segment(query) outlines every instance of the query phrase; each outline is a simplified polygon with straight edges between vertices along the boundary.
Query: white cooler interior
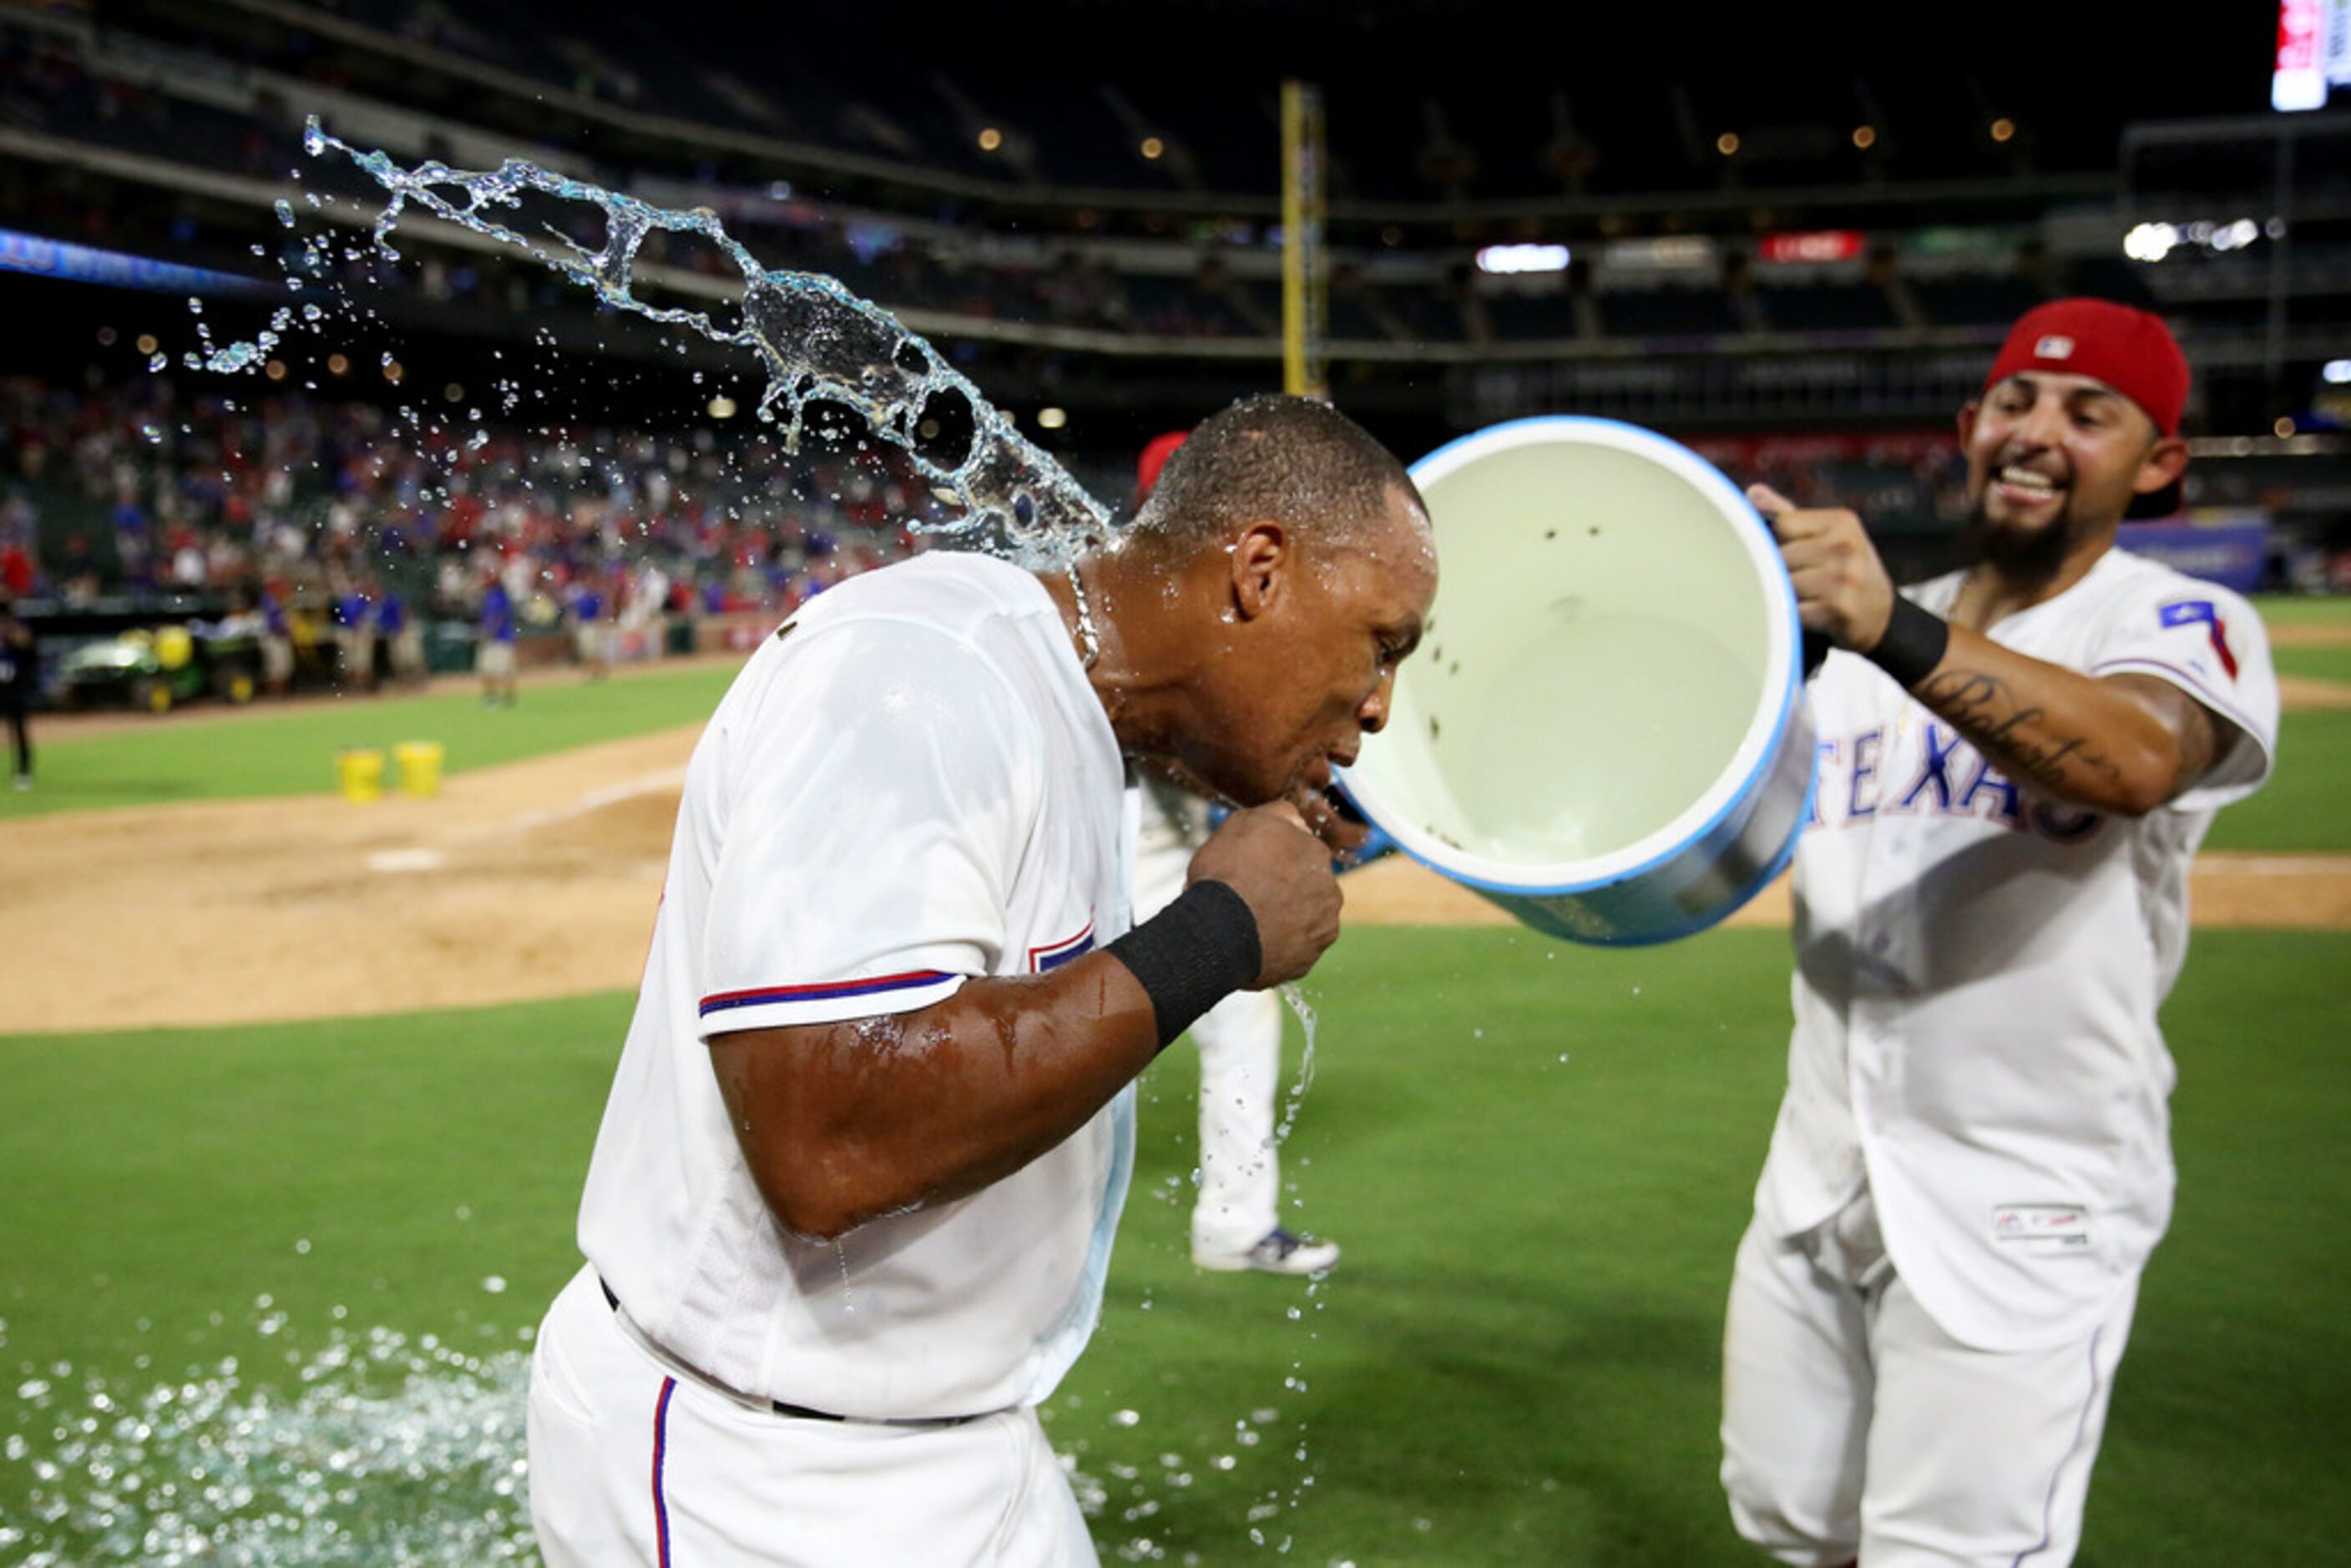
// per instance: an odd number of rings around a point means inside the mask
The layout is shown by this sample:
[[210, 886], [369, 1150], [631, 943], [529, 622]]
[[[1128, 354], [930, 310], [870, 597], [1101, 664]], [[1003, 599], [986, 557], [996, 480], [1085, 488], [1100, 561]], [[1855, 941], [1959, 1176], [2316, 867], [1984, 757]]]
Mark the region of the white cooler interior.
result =
[[1439, 547], [1441, 583], [1421, 653], [1403, 665], [1388, 731], [1371, 739], [1353, 773], [1385, 819], [1407, 824], [1456, 849], [1529, 872], [1619, 854], [1682, 817], [1718, 784], [1750, 733], [1773, 719], [1763, 708], [1771, 643], [1767, 594], [1785, 591], [1761, 574], [1749, 545], [1695, 480], [1614, 446], [1548, 439], [1484, 455], [1424, 485]]

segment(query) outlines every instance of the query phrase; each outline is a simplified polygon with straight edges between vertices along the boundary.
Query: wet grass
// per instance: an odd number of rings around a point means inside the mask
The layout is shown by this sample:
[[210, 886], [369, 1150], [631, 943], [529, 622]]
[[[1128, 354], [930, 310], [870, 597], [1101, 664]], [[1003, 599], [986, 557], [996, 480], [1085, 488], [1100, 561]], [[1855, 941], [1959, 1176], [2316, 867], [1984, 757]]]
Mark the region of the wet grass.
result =
[[[1195, 1073], [1180, 1047], [1144, 1080], [1144, 1139], [1101, 1333], [1050, 1408], [1050, 1428], [1103, 1496], [1095, 1529], [1104, 1553], [1225, 1564], [1290, 1546], [1289, 1561], [1574, 1565], [1753, 1563], [1729, 1534], [1713, 1477], [1719, 1310], [1784, 1071], [1785, 937], [1740, 931], [1633, 955], [1558, 947], [1528, 933], [1364, 930], [1349, 935], [1309, 988], [1323, 1014], [1316, 1078], [1286, 1154], [1297, 1225], [1340, 1239], [1347, 1257], [1326, 1283], [1198, 1273], [1185, 1250]], [[555, 1004], [260, 1029], [0, 1039], [0, 1434], [25, 1437], [26, 1458], [0, 1464], [0, 1520], [37, 1528], [31, 1468], [92, 1375], [123, 1395], [238, 1356], [244, 1391], [297, 1398], [333, 1330], [380, 1326], [507, 1358], [574, 1265], [572, 1210], [630, 1003], [607, 995]], [[2085, 1564], [2330, 1562], [2351, 1528], [2341, 1473], [2351, 1447], [2351, 1250], [2340, 1220], [2351, 1200], [2339, 1130], [2351, 1116], [2351, 1058], [2342, 1051], [2351, 936], [2203, 932], [2165, 1017], [2183, 1077], [2176, 1105], [2183, 1188], [2174, 1231], [2149, 1274], [2093, 1498]]]

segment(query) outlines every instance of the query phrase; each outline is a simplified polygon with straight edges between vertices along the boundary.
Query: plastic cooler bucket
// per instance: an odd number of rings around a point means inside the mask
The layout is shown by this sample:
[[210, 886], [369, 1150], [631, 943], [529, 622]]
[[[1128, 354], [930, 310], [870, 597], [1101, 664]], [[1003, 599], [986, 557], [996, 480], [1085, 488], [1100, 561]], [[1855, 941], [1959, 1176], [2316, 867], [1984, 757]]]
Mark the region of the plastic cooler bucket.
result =
[[412, 797], [428, 797], [436, 794], [440, 786], [444, 753], [444, 747], [438, 742], [416, 741], [398, 745], [393, 751], [401, 791]]
[[1441, 447], [1411, 470], [1431, 510], [1441, 581], [1420, 652], [1401, 667], [1389, 723], [1342, 781], [1366, 817], [1416, 860], [1483, 894], [1536, 930], [1581, 942], [1630, 946], [1670, 940], [1710, 926], [1752, 897], [1784, 866], [1809, 810], [1815, 748], [1802, 691], [1801, 634], [1792, 590], [1769, 528], [1728, 478], [1687, 449], [1649, 431], [1605, 419], [1549, 416], [1500, 424]]
[[382, 751], [371, 748], [343, 748], [337, 753], [338, 775], [340, 791], [347, 800], [361, 803], [376, 800], [381, 795], [385, 758]]

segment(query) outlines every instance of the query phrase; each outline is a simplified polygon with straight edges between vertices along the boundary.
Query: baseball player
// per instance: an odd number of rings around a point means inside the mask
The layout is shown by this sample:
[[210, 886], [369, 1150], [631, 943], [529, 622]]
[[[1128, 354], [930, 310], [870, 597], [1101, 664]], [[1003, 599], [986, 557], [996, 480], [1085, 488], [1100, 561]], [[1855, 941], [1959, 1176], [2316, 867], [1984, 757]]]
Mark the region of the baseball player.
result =
[[573, 624], [576, 656], [590, 681], [601, 680], [609, 674], [610, 666], [605, 619], [607, 612], [597, 572], [591, 567], [566, 587], [567, 609]]
[[[1188, 1031], [1199, 1053], [1198, 1184], [1190, 1223], [1193, 1261], [1205, 1270], [1306, 1276], [1334, 1267], [1341, 1252], [1336, 1243], [1293, 1233], [1279, 1223], [1280, 1166], [1274, 1132], [1280, 1082], [1283, 1005], [1276, 991], [1236, 991], [1202, 1016]], [[1145, 919], [1174, 901], [1184, 890], [1189, 861], [1211, 831], [1209, 802], [1163, 780], [1144, 776], [1134, 879], [1135, 915]], [[1188, 433], [1174, 432], [1154, 438], [1139, 459], [1137, 502], [1147, 502], [1161, 471]]]
[[483, 704], [485, 707], [517, 705], [518, 694], [517, 658], [517, 619], [512, 597], [501, 575], [493, 572], [486, 580], [481, 609], [476, 663], [483, 683]]
[[[1294, 1233], [1278, 1223], [1280, 1169], [1274, 1127], [1281, 1066], [1282, 1000], [1273, 990], [1243, 990], [1229, 995], [1194, 1023], [1188, 1032], [1199, 1052], [1198, 1185], [1190, 1222], [1192, 1256], [1196, 1267], [1213, 1270], [1309, 1276], [1335, 1266], [1341, 1251], [1335, 1243]], [[1147, 775], [1143, 782], [1134, 895], [1136, 917], [1148, 918], [1183, 894], [1190, 862], [1210, 832], [1208, 801]]]
[[290, 686], [295, 666], [294, 643], [284, 601], [274, 587], [266, 583], [260, 590], [258, 607], [264, 622], [260, 640], [265, 686], [274, 695], [283, 695]]
[[[588, 1263], [554, 1302], [536, 1340], [528, 1416], [533, 1519], [550, 1563], [1092, 1564], [1095, 1552], [1035, 1413], [1090, 1337], [1132, 1162], [1134, 1075], [1216, 1001], [1303, 974], [1338, 932], [1331, 848], [1353, 841], [1321, 800], [1331, 777], [1385, 720], [1395, 666], [1416, 643], [1436, 581], [1426, 517], [1400, 464], [1327, 404], [1272, 397], [1237, 404], [1203, 423], [1132, 528], [1064, 573], [1033, 573], [987, 557], [935, 552], [846, 580], [799, 609], [752, 657], [715, 715], [690, 763], [653, 945], [585, 1187], [578, 1233]], [[1123, 785], [1129, 758], [1244, 805], [1199, 848], [1183, 895], [1141, 925], [1128, 920], [1138, 800]]]
[[375, 654], [378, 607], [363, 580], [352, 580], [335, 597], [333, 603], [339, 652], [338, 678], [343, 685], [365, 692], [375, 688]]
[[2188, 866], [2217, 809], [2254, 790], [2270, 772], [2279, 704], [2262, 624], [2239, 597], [2112, 548], [2132, 497], [2168, 488], [2188, 462], [2179, 430], [2189, 371], [2168, 330], [2151, 315], [2076, 298], [2040, 307], [2018, 321], [1959, 428], [1974, 505], [1974, 565], [1898, 593], [1851, 512], [1794, 509], [1761, 486], [1749, 493], [1778, 531], [1804, 623], [1835, 646], [1811, 687], [1821, 764], [1818, 805], [1795, 854], [1793, 1029], [1787, 1090], [1734, 1270], [1725, 1338], [1723, 1479], [1740, 1532], [1789, 1564], [2062, 1564], [2074, 1556], [2089, 1479], [2144, 1267], [2168, 1218], [2174, 1177], [2165, 1103], [2175, 1075], [2156, 1019], [2186, 952]]

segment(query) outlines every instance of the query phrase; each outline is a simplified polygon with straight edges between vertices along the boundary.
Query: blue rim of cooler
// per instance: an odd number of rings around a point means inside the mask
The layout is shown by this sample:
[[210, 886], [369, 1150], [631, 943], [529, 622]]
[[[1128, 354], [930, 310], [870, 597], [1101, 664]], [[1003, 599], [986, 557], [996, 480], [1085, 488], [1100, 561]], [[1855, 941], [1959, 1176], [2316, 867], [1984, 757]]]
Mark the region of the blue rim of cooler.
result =
[[1666, 944], [1699, 934], [1723, 922], [1755, 898], [1787, 869], [1815, 807], [1820, 775], [1816, 765], [1807, 768], [1807, 780], [1798, 812], [1784, 841], [1768, 863], [1751, 880], [1714, 908], [1678, 925], [1627, 935], [1581, 936], [1572, 939], [1583, 945], [1629, 949]]
[[[1714, 832], [1742, 806], [1781, 758], [1802, 689], [1801, 629], [1792, 582], [1779, 573], [1777, 601], [1784, 625], [1789, 657], [1781, 704], [1771, 735], [1740, 783], [1708, 821], [1640, 864], [1587, 881], [1550, 884], [1508, 883], [1473, 875], [1421, 852], [1391, 825], [1377, 821], [1354, 791], [1348, 791], [1369, 821], [1384, 830], [1407, 856], [1453, 881], [1481, 891], [1526, 897], [1557, 896], [1614, 886], [1661, 868]], [[1629, 443], [1667, 455], [1674, 467], [1695, 465], [1695, 483], [1732, 504], [1722, 508], [1726, 517], [1746, 519], [1768, 539], [1777, 542], [1764, 518], [1720, 471], [1681, 444], [1630, 423], [1590, 415], [1541, 415], [1503, 422], [1447, 443], [1421, 458], [1408, 471], [1416, 483], [1429, 465], [1468, 448], [1494, 443], [1498, 437], [1541, 429], [1571, 431], [1606, 430]], [[1596, 945], [1637, 946], [1696, 933], [1736, 909], [1771, 879], [1767, 875], [1698, 924], [1665, 936], [1600, 941]], [[1771, 875], [1776, 875], [1790, 857], [1811, 810], [1816, 780], [1815, 758], [1806, 758], [1808, 781], [1795, 829], [1772, 862]]]

